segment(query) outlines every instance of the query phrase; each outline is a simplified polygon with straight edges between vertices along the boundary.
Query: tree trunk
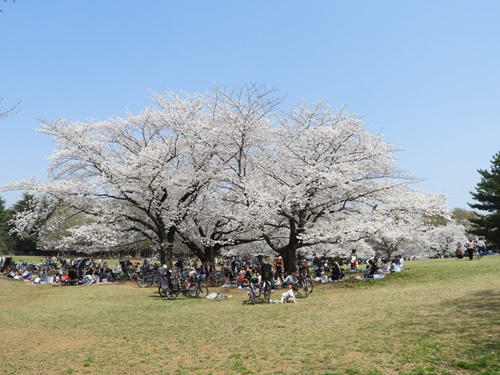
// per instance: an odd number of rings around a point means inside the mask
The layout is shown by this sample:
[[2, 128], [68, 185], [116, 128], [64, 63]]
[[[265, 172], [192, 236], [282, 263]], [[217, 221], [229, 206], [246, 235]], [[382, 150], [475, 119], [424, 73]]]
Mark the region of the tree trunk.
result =
[[271, 239], [266, 235], [263, 236], [269, 246], [276, 252], [282, 256], [283, 260], [284, 273], [294, 273], [296, 270], [297, 255], [297, 250], [299, 246], [298, 234], [302, 231], [296, 228], [296, 224], [293, 219], [289, 219], [289, 241], [285, 246], [279, 247], [273, 245]]
[[285, 273], [294, 273], [296, 270], [296, 265], [297, 259], [296, 254], [297, 250], [295, 246], [294, 246], [289, 245], [281, 249], [280, 254], [283, 258], [283, 262], [284, 270]]
[[221, 247], [222, 246], [215, 245], [214, 246], [206, 247], [205, 248], [205, 254], [204, 252], [205, 258], [202, 262], [209, 262], [214, 263], [216, 254], [218, 253]]
[[166, 250], [163, 243], [161, 243], [160, 246], [159, 250], [160, 254], [160, 263], [163, 265], [167, 264], [166, 259]]
[[168, 268], [172, 268], [173, 266], [173, 244], [168, 242], [162, 242], [160, 245], [160, 250], [159, 248], [160, 254], [160, 261], [163, 266], [164, 264], [168, 266]]

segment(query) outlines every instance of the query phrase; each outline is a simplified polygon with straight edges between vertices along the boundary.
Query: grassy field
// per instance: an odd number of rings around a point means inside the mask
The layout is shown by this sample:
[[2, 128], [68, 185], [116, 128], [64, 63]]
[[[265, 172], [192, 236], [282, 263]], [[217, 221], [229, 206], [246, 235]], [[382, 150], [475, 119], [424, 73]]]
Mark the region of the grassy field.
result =
[[[479, 261], [444, 259], [407, 262], [408, 273], [392, 274], [381, 280], [350, 280], [338, 283], [316, 284], [314, 294], [296, 303], [247, 305], [245, 291], [225, 288], [210, 290], [233, 295], [231, 299], [219, 301], [181, 297], [174, 301], [161, 299], [155, 289], [141, 289], [131, 282], [91, 286], [55, 287], [44, 285], [28, 285], [12, 280], [0, 279], [0, 364], [2, 374], [351, 374], [500, 374], [500, 255], [485, 257]], [[271, 298], [279, 300], [280, 294], [278, 290]]]

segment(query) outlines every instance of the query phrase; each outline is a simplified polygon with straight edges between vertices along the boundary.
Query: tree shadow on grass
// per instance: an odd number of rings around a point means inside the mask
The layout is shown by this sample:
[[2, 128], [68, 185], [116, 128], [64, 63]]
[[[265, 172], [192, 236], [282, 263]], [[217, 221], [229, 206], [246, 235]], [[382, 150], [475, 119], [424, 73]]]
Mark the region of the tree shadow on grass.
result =
[[[453, 310], [462, 315], [467, 314], [481, 315], [490, 314], [489, 319], [497, 323], [500, 323], [500, 291], [498, 290], [488, 289], [490, 290], [483, 290], [472, 293], [462, 298], [458, 298], [453, 301]], [[447, 307], [449, 307], [450, 302], [448, 299], [446, 302]]]
[[471, 293], [463, 297], [452, 300], [447, 300], [443, 308], [460, 318], [464, 320], [464, 331], [469, 327], [474, 334], [469, 343], [469, 349], [476, 354], [494, 353], [487, 358], [487, 362], [494, 367], [495, 371], [500, 369], [498, 362], [493, 365], [491, 364], [498, 361], [498, 353], [500, 353], [500, 341], [498, 332], [500, 331], [500, 290], [488, 289]]

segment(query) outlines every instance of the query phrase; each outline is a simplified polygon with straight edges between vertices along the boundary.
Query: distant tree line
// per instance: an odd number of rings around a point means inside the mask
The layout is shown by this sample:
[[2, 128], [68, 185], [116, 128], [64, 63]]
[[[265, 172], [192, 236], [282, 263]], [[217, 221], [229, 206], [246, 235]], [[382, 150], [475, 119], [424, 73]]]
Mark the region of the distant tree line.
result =
[[21, 255], [33, 255], [37, 254], [37, 244], [38, 236], [34, 233], [31, 235], [21, 237], [15, 233], [10, 232], [13, 227], [13, 223], [11, 221], [17, 213], [24, 211], [28, 206], [29, 202], [33, 197], [32, 195], [25, 193], [19, 201], [9, 208], [6, 207], [6, 201], [0, 197], [0, 253], [13, 255], [17, 254]]

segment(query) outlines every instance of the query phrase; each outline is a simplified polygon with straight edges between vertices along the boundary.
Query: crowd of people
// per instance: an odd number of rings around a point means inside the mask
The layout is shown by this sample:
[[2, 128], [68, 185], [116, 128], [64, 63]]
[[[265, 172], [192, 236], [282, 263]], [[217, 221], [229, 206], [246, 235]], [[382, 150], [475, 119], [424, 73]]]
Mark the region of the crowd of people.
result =
[[456, 244], [455, 256], [460, 259], [464, 258], [466, 256], [471, 260], [473, 260], [475, 254], [479, 258], [486, 255], [487, 249], [484, 241], [480, 238], [474, 238], [476, 239], [469, 238], [463, 245], [459, 240]]
[[[398, 255], [391, 260], [374, 256], [369, 258], [359, 258], [355, 249], [348, 257], [337, 258], [316, 256], [310, 259], [299, 259], [293, 272], [284, 272], [284, 265], [282, 257], [272, 258], [265, 258], [261, 256], [253, 258], [241, 257], [217, 257], [213, 263], [209, 262], [201, 263], [195, 259], [186, 258], [177, 260], [174, 267], [190, 275], [196, 274], [202, 279], [213, 277], [217, 273], [223, 281], [222, 286], [244, 288], [252, 278], [270, 281], [273, 289], [288, 288], [292, 286], [286, 293], [293, 293], [293, 286], [298, 284], [305, 275], [316, 282], [336, 282], [350, 278], [360, 279], [404, 271], [404, 258]], [[10, 278], [21, 280], [28, 283], [49, 283], [55, 285], [86, 285], [111, 282], [128, 277], [127, 272], [140, 272], [146, 268], [157, 268], [160, 264], [150, 264], [147, 259], [143, 259], [142, 263], [121, 259], [114, 267], [110, 267], [105, 260], [83, 257], [62, 259], [57, 257], [47, 257], [41, 264], [35, 265], [24, 262], [14, 266], [11, 258], [0, 257], [0, 269]], [[483, 240], [470, 240], [464, 245], [457, 243], [457, 249], [456, 253], [458, 257], [467, 255], [471, 260], [474, 252], [481, 253], [486, 250]]]
[[65, 259], [53, 257], [48, 257], [38, 264], [30, 264], [25, 261], [15, 264], [10, 257], [5, 258], [0, 256], [0, 269], [5, 270], [6, 277], [17, 280], [21, 280], [27, 283], [40, 284], [46, 283], [56, 285], [80, 285], [106, 283], [114, 281], [120, 277], [120, 271], [119, 267], [111, 268], [106, 261], [101, 259], [80, 258], [71, 258]]

